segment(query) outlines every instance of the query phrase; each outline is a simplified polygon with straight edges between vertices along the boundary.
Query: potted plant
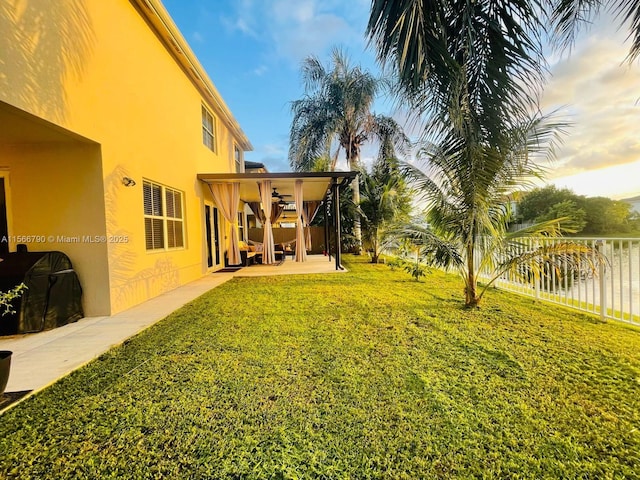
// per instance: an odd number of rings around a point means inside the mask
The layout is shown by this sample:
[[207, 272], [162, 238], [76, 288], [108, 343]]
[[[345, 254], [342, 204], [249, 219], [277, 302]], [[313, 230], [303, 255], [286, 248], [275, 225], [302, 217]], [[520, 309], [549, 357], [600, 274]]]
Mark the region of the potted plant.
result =
[[[16, 299], [19, 298], [26, 286], [22, 283], [21, 284], [6, 292], [0, 292], [0, 314], [3, 316], [10, 313], [15, 313], [14, 307], [12, 302]], [[4, 392], [9, 379], [12, 351], [0, 350], [0, 394], [1, 396]]]

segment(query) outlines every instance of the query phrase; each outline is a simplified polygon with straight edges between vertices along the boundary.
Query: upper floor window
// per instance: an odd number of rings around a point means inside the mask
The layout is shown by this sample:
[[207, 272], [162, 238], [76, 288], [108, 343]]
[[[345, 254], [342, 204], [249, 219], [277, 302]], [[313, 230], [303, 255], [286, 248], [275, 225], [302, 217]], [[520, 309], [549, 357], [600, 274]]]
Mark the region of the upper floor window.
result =
[[145, 236], [146, 250], [160, 250], [184, 247], [183, 193], [177, 190], [145, 180], [143, 184]]
[[234, 157], [236, 173], [242, 173], [243, 169], [242, 168], [242, 155], [241, 151], [238, 146], [234, 144]]
[[204, 145], [214, 152], [216, 151], [215, 140], [215, 120], [212, 114], [208, 111], [204, 105], [202, 107], [202, 125], [203, 141]]

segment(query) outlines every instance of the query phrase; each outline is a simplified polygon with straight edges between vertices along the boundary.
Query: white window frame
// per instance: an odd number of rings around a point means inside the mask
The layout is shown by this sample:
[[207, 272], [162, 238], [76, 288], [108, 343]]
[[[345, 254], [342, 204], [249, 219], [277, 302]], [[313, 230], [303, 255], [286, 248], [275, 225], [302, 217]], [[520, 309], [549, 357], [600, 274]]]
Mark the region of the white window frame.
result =
[[203, 144], [209, 149], [214, 152], [218, 151], [217, 150], [216, 145], [216, 118], [207, 107], [203, 103], [202, 108], [202, 126]]
[[[186, 246], [184, 212], [184, 192], [147, 179], [143, 179], [143, 204], [145, 239], [145, 251], [150, 252], [184, 249]], [[156, 245], [154, 241], [156, 237], [153, 234], [154, 227], [162, 229], [161, 244]], [[159, 198], [160, 205], [156, 205], [154, 191], [160, 193]], [[173, 209], [168, 204], [168, 198], [172, 198]], [[178, 209], [174, 208], [178, 197], [180, 205]], [[149, 202], [147, 202], [147, 189], [149, 189]], [[179, 226], [179, 235], [175, 228]], [[150, 237], [152, 244], [147, 243]]]
[[238, 145], [234, 143], [234, 159], [236, 171], [236, 173], [243, 173], [242, 162], [243, 157], [242, 152]]

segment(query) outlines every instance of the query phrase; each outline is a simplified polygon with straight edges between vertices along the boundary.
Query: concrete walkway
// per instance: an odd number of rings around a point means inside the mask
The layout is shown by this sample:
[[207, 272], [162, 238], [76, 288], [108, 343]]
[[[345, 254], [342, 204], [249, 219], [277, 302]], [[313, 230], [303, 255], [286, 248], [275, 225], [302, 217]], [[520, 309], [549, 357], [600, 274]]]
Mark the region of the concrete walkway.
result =
[[161, 295], [125, 311], [109, 317], [89, 317], [61, 327], [39, 333], [0, 337], [0, 350], [12, 350], [11, 373], [5, 393], [28, 391], [35, 392], [44, 388], [165, 317], [190, 301], [236, 276], [240, 277], [312, 273], [336, 273], [335, 264], [322, 256], [310, 256], [308, 262], [296, 263], [289, 259], [279, 266], [256, 265], [243, 268], [235, 272], [209, 274], [193, 282]]
[[112, 316], [98, 317], [88, 317], [61, 327], [39, 333], [0, 337], [0, 350], [12, 350], [11, 371], [5, 392], [18, 392], [28, 390], [37, 391], [47, 386], [97, 357], [108, 350], [155, 323], [195, 298], [233, 278], [234, 273], [214, 273], [152, 299], [125, 311]]

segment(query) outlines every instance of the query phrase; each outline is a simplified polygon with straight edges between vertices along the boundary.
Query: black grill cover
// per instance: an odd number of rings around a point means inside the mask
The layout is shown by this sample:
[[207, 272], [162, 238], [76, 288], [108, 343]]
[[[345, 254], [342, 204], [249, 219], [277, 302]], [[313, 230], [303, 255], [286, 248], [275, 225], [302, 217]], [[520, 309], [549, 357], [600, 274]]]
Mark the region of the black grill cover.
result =
[[0, 290], [6, 291], [22, 283], [28, 287], [14, 304], [15, 314], [9, 314], [0, 318], [0, 334], [30, 333], [53, 328], [77, 321], [84, 316], [81, 303], [82, 290], [77, 276], [67, 255], [58, 251], [49, 252], [25, 252], [4, 254], [0, 263]]

